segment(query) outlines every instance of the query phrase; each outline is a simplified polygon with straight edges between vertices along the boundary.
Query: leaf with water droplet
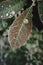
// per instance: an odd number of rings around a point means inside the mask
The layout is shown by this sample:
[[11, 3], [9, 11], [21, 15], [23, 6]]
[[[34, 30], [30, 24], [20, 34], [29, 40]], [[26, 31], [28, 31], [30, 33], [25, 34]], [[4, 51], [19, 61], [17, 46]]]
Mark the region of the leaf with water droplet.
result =
[[[10, 18], [14, 16], [13, 14], [14, 14], [18, 12], [18, 11], [22, 9], [20, 8], [23, 8], [24, 4], [25, 4], [26, 0], [6, 0], [0, 3], [0, 18], [3, 19]], [[21, 5], [22, 5], [23, 6], [21, 6]], [[12, 12], [13, 10], [13, 13]]]
[[[25, 10], [19, 17], [18, 15], [18, 18], [14, 20], [14, 21], [9, 28], [8, 35], [8, 40], [10, 45], [12, 49], [15, 49], [20, 47], [24, 45], [28, 38], [29, 36], [30, 38], [30, 34], [32, 29], [32, 16], [31, 15], [32, 13], [31, 8], [32, 10], [31, 6], [30, 8]], [[28, 19], [28, 23], [26, 24], [22, 21], [24, 21], [24, 19]]]

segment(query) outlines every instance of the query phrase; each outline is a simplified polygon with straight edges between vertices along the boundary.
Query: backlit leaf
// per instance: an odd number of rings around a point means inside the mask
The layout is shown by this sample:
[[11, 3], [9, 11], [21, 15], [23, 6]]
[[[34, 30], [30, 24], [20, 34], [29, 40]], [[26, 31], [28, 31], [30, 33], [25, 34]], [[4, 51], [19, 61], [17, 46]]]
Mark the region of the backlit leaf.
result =
[[[8, 40], [12, 48], [18, 48], [21, 47], [23, 45], [24, 45], [28, 37], [29, 37], [32, 29], [32, 15], [31, 15], [31, 10], [30, 10], [32, 8], [26, 9], [20, 16], [18, 16], [18, 18], [16, 20], [15, 19], [11, 26], [9, 27], [9, 31], [8, 31]], [[28, 20], [28, 22], [26, 20]], [[26, 21], [26, 22], [23, 21]], [[27, 22], [27, 23], [26, 22]]]

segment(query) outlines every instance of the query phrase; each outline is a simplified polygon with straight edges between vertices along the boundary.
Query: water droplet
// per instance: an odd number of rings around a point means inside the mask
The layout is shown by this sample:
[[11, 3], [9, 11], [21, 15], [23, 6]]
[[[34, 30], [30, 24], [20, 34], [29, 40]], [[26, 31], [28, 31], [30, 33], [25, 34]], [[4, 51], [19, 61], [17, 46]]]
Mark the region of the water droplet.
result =
[[9, 17], [10, 18], [13, 16], [10, 14]]
[[18, 14], [21, 15], [21, 11], [19, 11]]
[[6, 17], [7, 16], [10, 14], [6, 13]]
[[24, 19], [23, 23], [24, 21], [24, 24], [28, 24], [29, 20], [28, 22], [28, 19]]
[[17, 18], [17, 14], [15, 14], [15, 18]]
[[3, 18], [3, 15], [0, 17]]
[[12, 11], [11, 14], [14, 15], [15, 13], [15, 11]]
[[24, 8], [20, 9], [23, 10], [24, 10]]

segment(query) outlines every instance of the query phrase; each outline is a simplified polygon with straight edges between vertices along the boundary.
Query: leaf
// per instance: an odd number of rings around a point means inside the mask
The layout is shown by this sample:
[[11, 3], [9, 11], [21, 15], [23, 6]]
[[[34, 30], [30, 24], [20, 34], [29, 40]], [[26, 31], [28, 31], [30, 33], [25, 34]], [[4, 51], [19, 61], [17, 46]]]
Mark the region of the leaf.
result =
[[[5, 19], [13, 17], [15, 13], [16, 13], [20, 10], [21, 10], [22, 7], [23, 9], [24, 3], [25, 5], [26, 0], [6, 0], [0, 3], [0, 19]], [[14, 14], [12, 14], [13, 11]], [[21, 6], [21, 5], [22, 5], [23, 6]]]
[[43, 1], [39, 1], [41, 2], [38, 2], [38, 9], [41, 22], [43, 23]]
[[[14, 21], [10, 27], [9, 26], [8, 36], [8, 40], [11, 47], [11, 48], [15, 48], [15, 49], [20, 47], [25, 44], [25, 43], [27, 40], [27, 39], [30, 35], [32, 28], [32, 19], [31, 12], [31, 8], [28, 8], [30, 9], [26, 9], [20, 16], [17, 16], [19, 17], [15, 20]], [[28, 20], [28, 23], [24, 23], [24, 20]]]

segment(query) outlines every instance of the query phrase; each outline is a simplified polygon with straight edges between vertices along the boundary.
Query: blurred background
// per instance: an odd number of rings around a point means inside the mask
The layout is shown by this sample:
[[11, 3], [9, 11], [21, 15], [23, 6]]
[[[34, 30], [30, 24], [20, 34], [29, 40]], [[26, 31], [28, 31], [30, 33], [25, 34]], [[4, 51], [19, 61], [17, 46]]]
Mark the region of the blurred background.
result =
[[[12, 3], [10, 3], [10, 2], [11, 0], [5, 0], [0, 0], [0, 17], [1, 15], [0, 20], [0, 65], [43, 65], [43, 1], [41, 0], [36, 0], [35, 3], [35, 7], [34, 5], [32, 11], [33, 17], [32, 21], [33, 19], [33, 26], [31, 35], [29, 39], [28, 41], [27, 39], [26, 45], [22, 46], [22, 47], [17, 49], [13, 51], [12, 50], [9, 44], [8, 39], [8, 29], [9, 27], [12, 23], [15, 18], [16, 17], [12, 16], [10, 18], [4, 17], [6, 16], [3, 17], [1, 13], [2, 13], [2, 11], [4, 16], [6, 12], [9, 11], [10, 13], [10, 9], [16, 5], [20, 0], [17, 1], [18, 0], [12, 0], [12, 1]], [[32, 4], [32, 0], [27, 0], [27, 1], [23, 6], [24, 10], [23, 11], [27, 8], [31, 6]], [[6, 1], [8, 1], [9, 3], [7, 3], [7, 5], [11, 4], [9, 5], [11, 5], [10, 8], [7, 6], [6, 6], [5, 2], [6, 4]], [[14, 1], [15, 5], [13, 3]], [[3, 6], [4, 3], [5, 5]], [[24, 0], [21, 0], [22, 1]]]

